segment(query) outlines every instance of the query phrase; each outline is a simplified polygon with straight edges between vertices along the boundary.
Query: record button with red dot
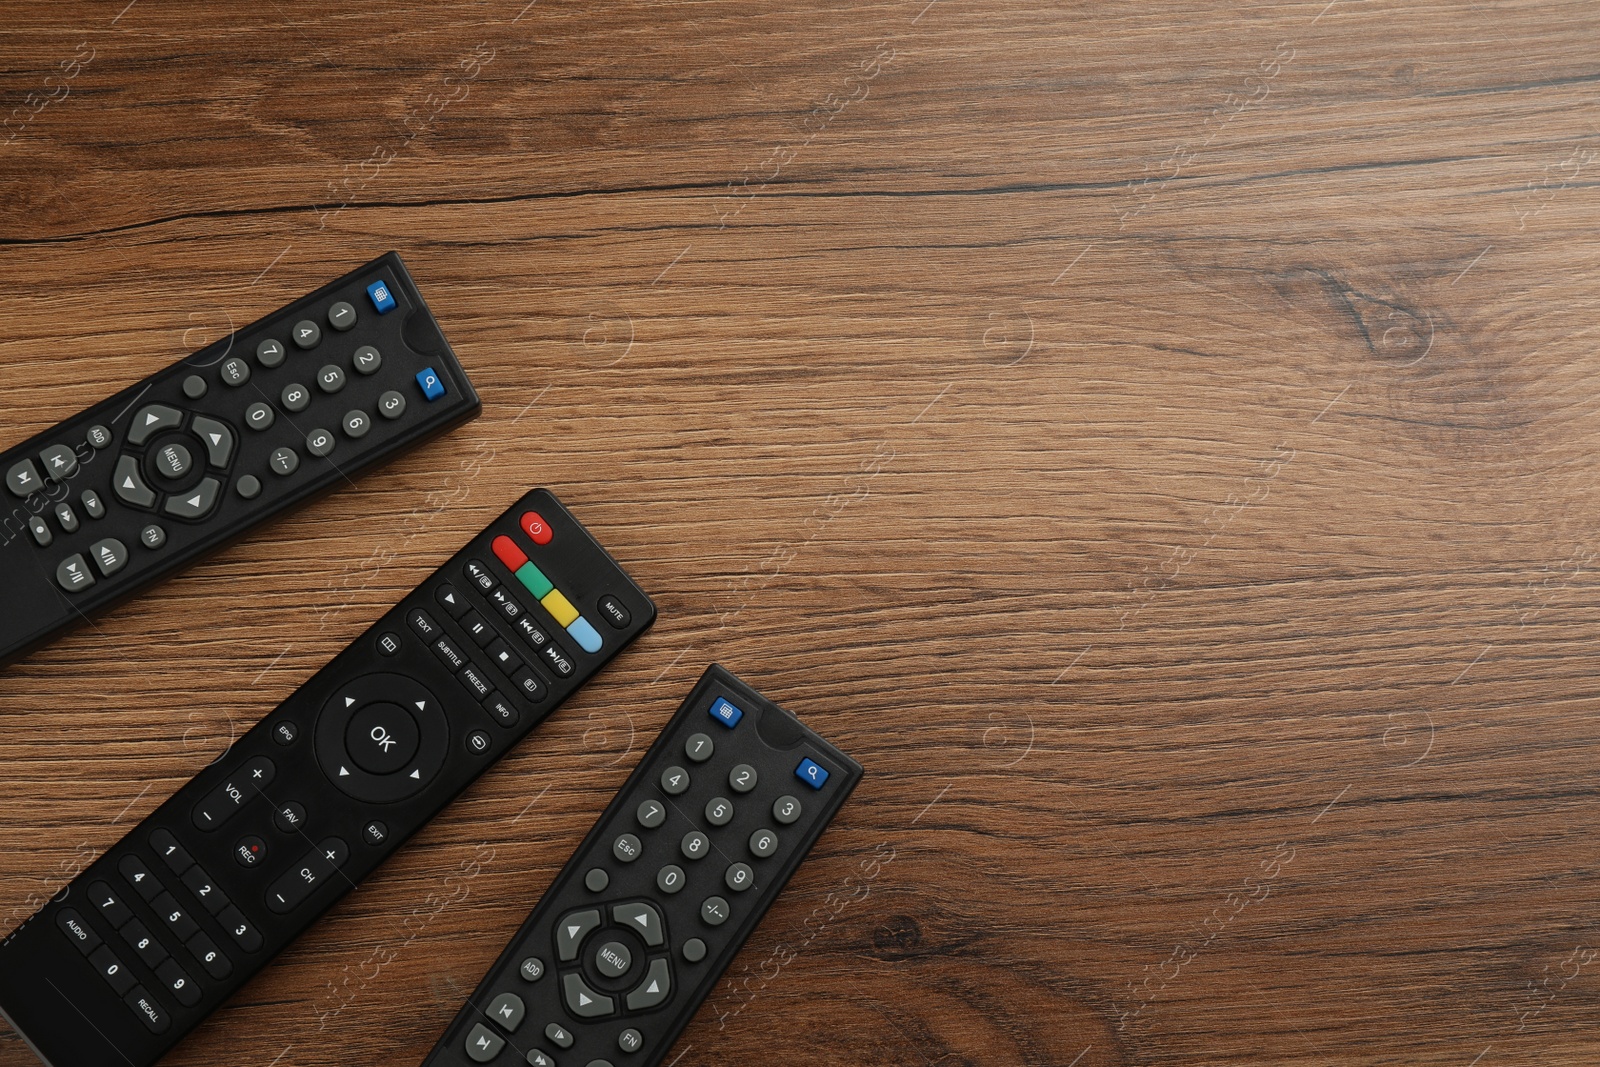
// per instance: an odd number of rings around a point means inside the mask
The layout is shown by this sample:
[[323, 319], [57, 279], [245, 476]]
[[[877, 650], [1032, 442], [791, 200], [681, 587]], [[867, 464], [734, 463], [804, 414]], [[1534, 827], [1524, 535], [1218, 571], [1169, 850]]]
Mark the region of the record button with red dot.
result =
[[[503, 535], [494, 539], [491, 547], [495, 555], [540, 602], [553, 619], [568, 632], [583, 650], [592, 654], [600, 651], [602, 644], [601, 636], [588, 621], [582, 617], [570, 601], [528, 558], [510, 538]], [[548, 541], [548, 527], [539, 519], [537, 525], [545, 530]], [[530, 513], [524, 516], [525, 527], [530, 516], [537, 520], [537, 515]]]

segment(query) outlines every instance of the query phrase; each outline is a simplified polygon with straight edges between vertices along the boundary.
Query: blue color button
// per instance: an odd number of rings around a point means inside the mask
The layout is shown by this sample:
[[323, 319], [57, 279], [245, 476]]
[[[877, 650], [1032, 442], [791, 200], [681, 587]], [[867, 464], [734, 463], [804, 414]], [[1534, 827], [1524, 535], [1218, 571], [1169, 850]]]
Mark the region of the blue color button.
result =
[[368, 286], [366, 290], [376, 310], [382, 314], [394, 309], [397, 305], [395, 300], [385, 282], [379, 281]]
[[427, 368], [416, 375], [416, 379], [426, 399], [431, 402], [445, 395], [446, 390], [435, 371], [431, 368]]
[[568, 632], [585, 652], [596, 653], [602, 648], [602, 641], [600, 635], [586, 619], [580, 616], [565, 628]]
[[814, 789], [820, 789], [829, 777], [829, 772], [810, 758], [804, 758], [796, 769], [795, 775]]
[[710, 708], [710, 715], [715, 719], [728, 728], [734, 728], [743, 716], [744, 712], [724, 698], [718, 698]]

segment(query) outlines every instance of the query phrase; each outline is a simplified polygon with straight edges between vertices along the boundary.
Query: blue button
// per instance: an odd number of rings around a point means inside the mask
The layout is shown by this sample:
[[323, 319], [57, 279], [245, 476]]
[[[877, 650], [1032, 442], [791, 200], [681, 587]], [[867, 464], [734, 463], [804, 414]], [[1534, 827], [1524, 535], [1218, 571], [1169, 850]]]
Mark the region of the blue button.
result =
[[712, 717], [730, 729], [736, 726], [744, 714], [742, 710], [732, 704], [724, 698], [718, 698], [709, 709]]
[[394, 309], [397, 305], [395, 300], [385, 282], [379, 281], [368, 286], [366, 290], [376, 310], [382, 314]]
[[820, 789], [829, 777], [829, 772], [810, 758], [804, 758], [796, 769], [795, 775], [814, 789]]
[[596, 653], [602, 648], [602, 641], [600, 635], [587, 620], [580, 616], [567, 626], [567, 631], [585, 652]]
[[431, 368], [427, 368], [416, 375], [416, 379], [426, 399], [431, 402], [445, 395], [446, 390], [435, 371]]

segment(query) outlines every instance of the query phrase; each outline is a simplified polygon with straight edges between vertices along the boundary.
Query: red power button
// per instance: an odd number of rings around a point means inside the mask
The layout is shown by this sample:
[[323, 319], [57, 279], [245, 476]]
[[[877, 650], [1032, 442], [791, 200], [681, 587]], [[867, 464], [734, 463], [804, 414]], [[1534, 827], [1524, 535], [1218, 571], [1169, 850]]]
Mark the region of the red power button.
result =
[[520, 521], [521, 527], [536, 545], [544, 545], [549, 543], [553, 537], [551, 529], [539, 514], [531, 511], [523, 514]]

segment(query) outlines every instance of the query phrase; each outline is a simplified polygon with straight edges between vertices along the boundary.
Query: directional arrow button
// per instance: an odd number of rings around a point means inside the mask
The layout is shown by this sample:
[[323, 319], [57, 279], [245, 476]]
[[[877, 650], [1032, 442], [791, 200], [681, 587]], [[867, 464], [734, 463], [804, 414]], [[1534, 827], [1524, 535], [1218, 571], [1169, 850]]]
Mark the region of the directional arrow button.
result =
[[221, 485], [215, 478], [207, 477], [190, 493], [168, 497], [163, 509], [167, 514], [184, 519], [198, 519], [203, 518], [212, 511], [220, 495]]

